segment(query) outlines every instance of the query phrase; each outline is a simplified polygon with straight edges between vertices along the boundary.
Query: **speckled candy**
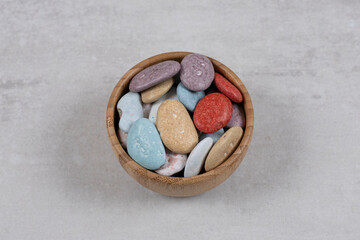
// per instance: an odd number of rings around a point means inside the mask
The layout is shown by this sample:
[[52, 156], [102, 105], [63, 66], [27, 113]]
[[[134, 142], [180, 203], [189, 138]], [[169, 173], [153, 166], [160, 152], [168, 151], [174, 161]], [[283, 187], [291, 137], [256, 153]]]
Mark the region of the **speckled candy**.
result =
[[135, 75], [131, 81], [129, 86], [129, 90], [132, 92], [140, 92], [152, 87], [170, 78], [171, 78], [179, 72], [180, 68], [180, 64], [177, 62], [172, 60], [168, 60], [151, 66], [141, 71], [137, 74]]
[[213, 141], [209, 136], [198, 143], [195, 148], [194, 148], [190, 154], [185, 166], [184, 175], [184, 177], [188, 177], [195, 176], [199, 174], [204, 164], [205, 160], [206, 157], [213, 144]]
[[243, 134], [243, 131], [241, 127], [234, 127], [226, 131], [224, 135], [220, 138], [212, 148], [206, 158], [205, 163], [205, 171], [209, 171], [215, 168], [225, 161], [235, 150], [239, 144]]
[[198, 54], [193, 53], [185, 56], [181, 62], [180, 78], [185, 87], [192, 91], [202, 91], [208, 88], [211, 84], [214, 78], [214, 68], [210, 60], [205, 56]]
[[166, 153], [167, 159], [164, 165], [159, 168], [160, 169], [155, 170], [155, 172], [161, 175], [168, 176], [174, 175], [184, 169], [186, 163], [187, 157], [187, 155], [185, 154], [180, 154], [174, 153], [170, 151], [166, 151], [168, 152]]
[[190, 117], [188, 112], [182, 103], [177, 100], [173, 99], [168, 99], [160, 105], [157, 113], [156, 126], [160, 134], [162, 140], [165, 146], [170, 150], [177, 153], [185, 154], [191, 152], [198, 142], [198, 135], [196, 131], [195, 127]]
[[160, 167], [166, 162], [166, 156], [165, 149], [163, 145], [158, 132], [154, 124], [145, 118], [141, 118], [134, 123], [130, 129], [128, 133], [127, 140], [127, 149], [129, 154], [132, 159], [145, 168], [152, 170], [158, 169]]
[[245, 127], [245, 116], [243, 108], [241, 104], [239, 104], [233, 103], [232, 106], [233, 111], [232, 116], [230, 120], [226, 126], [226, 127], [230, 128], [232, 127], [239, 126], [243, 128]]
[[205, 92], [203, 91], [199, 91], [195, 92], [191, 91], [185, 87], [182, 83], [179, 83], [177, 87], [177, 95], [180, 102], [184, 104], [184, 105], [189, 111], [193, 112], [195, 108], [197, 103], [205, 96]]
[[211, 133], [215, 132], [224, 127], [225, 127], [231, 118], [232, 114], [232, 106], [231, 102], [227, 97], [220, 93], [213, 93], [206, 96], [200, 100], [196, 107], [194, 112], [193, 119], [196, 128], [205, 133]]
[[231, 82], [226, 79], [221, 75], [217, 73], [215, 73], [215, 79], [214, 81], [216, 86], [223, 94], [229, 98], [234, 102], [239, 103], [243, 101], [243, 98], [241, 93]]
[[143, 103], [151, 103], [157, 100], [162, 97], [165, 93], [169, 91], [172, 86], [174, 82], [173, 78], [171, 78], [167, 80], [148, 89], [142, 92], [141, 93], [141, 98]]
[[120, 129], [125, 132], [128, 132], [132, 124], [137, 120], [143, 117], [143, 111], [139, 93], [128, 92], [123, 96], [120, 99], [117, 105], [117, 109], [119, 113], [120, 118], [119, 125]]

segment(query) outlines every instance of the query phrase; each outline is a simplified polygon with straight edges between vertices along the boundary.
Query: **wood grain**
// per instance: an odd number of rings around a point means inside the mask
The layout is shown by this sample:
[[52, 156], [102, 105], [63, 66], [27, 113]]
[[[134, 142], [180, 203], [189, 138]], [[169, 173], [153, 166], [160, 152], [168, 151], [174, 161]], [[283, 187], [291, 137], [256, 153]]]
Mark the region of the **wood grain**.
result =
[[119, 117], [116, 110], [116, 105], [121, 96], [128, 92], [129, 83], [133, 76], [145, 68], [157, 63], [167, 60], [175, 60], [179, 62], [187, 55], [191, 52], [168, 52], [151, 57], [142, 61], [129, 70], [119, 81], [113, 90], [108, 103], [106, 115], [106, 125], [109, 139], [113, 149], [120, 163], [127, 173], [143, 186], [151, 190], [165, 195], [177, 197], [184, 197], [191, 196], [203, 193], [217, 186], [226, 180], [238, 167], [242, 161], [246, 153], [252, 138], [254, 123], [254, 115], [253, 108], [250, 96], [244, 85], [236, 74], [227, 67], [215, 59], [209, 58], [212, 62], [216, 72], [221, 74], [235, 85], [242, 93], [244, 100], [243, 102], [246, 119], [245, 131], [240, 144], [232, 155], [220, 165], [214, 169], [210, 171], [194, 177], [168, 177], [157, 174], [142, 167], [130, 158], [122, 147], [116, 134], [117, 124]]

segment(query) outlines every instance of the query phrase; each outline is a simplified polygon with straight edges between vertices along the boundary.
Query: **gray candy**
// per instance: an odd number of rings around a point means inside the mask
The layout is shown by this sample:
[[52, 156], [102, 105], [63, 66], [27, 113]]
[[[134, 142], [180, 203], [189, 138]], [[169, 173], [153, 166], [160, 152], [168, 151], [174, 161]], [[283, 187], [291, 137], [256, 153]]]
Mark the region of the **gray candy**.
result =
[[178, 73], [180, 69], [180, 64], [177, 62], [172, 60], [168, 60], [151, 66], [139, 72], [139, 73], [135, 75], [131, 81], [129, 86], [129, 90], [132, 92], [139, 92], [143, 91], [164, 81], [172, 77]]
[[181, 63], [180, 78], [185, 87], [192, 91], [202, 91], [207, 89], [211, 84], [214, 78], [214, 68], [210, 60], [206, 57], [202, 55], [198, 54], [190, 54], [185, 56]]
[[230, 128], [232, 127], [239, 126], [243, 128], [245, 127], [245, 116], [243, 108], [241, 104], [239, 104], [233, 103], [232, 105], [233, 113], [232, 111], [232, 116], [230, 120], [226, 126], [226, 127]]

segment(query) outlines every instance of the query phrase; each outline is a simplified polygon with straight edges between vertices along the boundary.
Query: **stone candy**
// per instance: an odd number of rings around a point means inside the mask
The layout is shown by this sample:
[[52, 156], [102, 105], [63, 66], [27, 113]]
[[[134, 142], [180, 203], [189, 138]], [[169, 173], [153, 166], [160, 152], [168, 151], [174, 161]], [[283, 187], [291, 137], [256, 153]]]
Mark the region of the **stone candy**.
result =
[[187, 157], [187, 155], [185, 154], [179, 154], [168, 151], [166, 154], [167, 159], [165, 164], [155, 171], [157, 173], [161, 175], [168, 176], [174, 175], [184, 169], [186, 163]]
[[213, 147], [209, 153], [206, 159], [205, 164], [205, 171], [209, 171], [215, 168], [225, 161], [235, 150], [239, 144], [243, 133], [243, 131], [241, 127], [235, 127], [231, 128], [227, 131], [225, 133], [217, 142]]
[[177, 95], [180, 102], [184, 104], [184, 105], [189, 111], [193, 112], [195, 108], [197, 103], [205, 96], [205, 92], [204, 91], [200, 91], [196, 92], [191, 91], [185, 87], [182, 83], [179, 83], [177, 87]]
[[160, 133], [161, 138], [165, 146], [170, 150], [174, 152], [183, 154], [188, 153], [195, 147], [198, 142], [198, 135], [194, 125], [185, 107], [178, 100], [172, 99], [168, 99], [160, 105], [157, 113], [156, 126]]
[[127, 140], [127, 147], [128, 153], [132, 159], [145, 168], [152, 170], [158, 169], [160, 167], [166, 162], [166, 156], [165, 149], [161, 141], [160, 137], [156, 128], [149, 120], [145, 118], [141, 118], [134, 123], [130, 129], [128, 133]]
[[140, 95], [137, 93], [129, 92], [120, 98], [120, 99], [117, 105], [117, 109], [119, 113], [120, 119], [119, 123], [119, 127], [122, 131], [127, 132], [128, 132], [132, 124], [137, 120], [143, 117], [143, 112], [142, 105], [140, 99]]
[[133, 78], [130, 83], [129, 88], [131, 92], [140, 92], [152, 87], [170, 78], [171, 78], [179, 72], [180, 68], [180, 64], [177, 62], [172, 60], [168, 60], [151, 66], [141, 71], [133, 77]]
[[215, 144], [218, 140], [224, 133], [224, 129], [222, 127], [221, 129], [213, 133], [206, 133], [201, 135], [199, 139], [200, 141], [205, 138], [208, 137], [212, 138], [212, 139], [214, 143]]
[[202, 132], [207, 133], [211, 133], [215, 132], [224, 127], [228, 123], [231, 118], [232, 114], [232, 106], [231, 102], [227, 97], [220, 93], [213, 93], [206, 96], [200, 100], [195, 109], [193, 117], [194, 122], [196, 127]]
[[233, 111], [232, 116], [230, 120], [226, 126], [226, 127], [230, 128], [232, 127], [239, 126], [243, 128], [245, 127], [245, 116], [244, 111], [242, 105], [234, 103], [233, 102], [232, 107]]
[[167, 99], [177, 99], [176, 90], [176, 88], [173, 88], [163, 96], [160, 99], [153, 103], [148, 117], [150, 121], [156, 124], [156, 120], [157, 114], [158, 109], [163, 102]]
[[214, 81], [216, 86], [223, 94], [229, 98], [234, 102], [239, 103], [243, 101], [243, 98], [241, 93], [231, 82], [226, 79], [221, 75], [217, 73], [215, 73], [215, 79]]
[[184, 177], [188, 177], [195, 176], [199, 174], [204, 164], [205, 159], [207, 155], [213, 144], [213, 142], [212, 138], [208, 137], [198, 143], [195, 148], [194, 148], [190, 154], [186, 163], [184, 173]]
[[205, 56], [198, 54], [193, 53], [185, 56], [181, 62], [180, 78], [185, 87], [192, 91], [202, 91], [208, 88], [211, 84], [214, 78], [214, 68], [210, 60]]
[[167, 80], [148, 89], [142, 92], [141, 93], [141, 98], [143, 103], [151, 103], [157, 100], [162, 97], [165, 93], [169, 91], [172, 86], [174, 82], [173, 78], [171, 78]]

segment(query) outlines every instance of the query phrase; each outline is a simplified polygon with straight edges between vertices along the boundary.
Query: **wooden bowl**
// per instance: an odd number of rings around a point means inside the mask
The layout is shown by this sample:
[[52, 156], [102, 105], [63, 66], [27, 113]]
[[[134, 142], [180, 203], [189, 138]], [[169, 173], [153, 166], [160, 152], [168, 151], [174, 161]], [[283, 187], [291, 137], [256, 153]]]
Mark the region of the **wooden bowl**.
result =
[[217, 186], [226, 180], [237, 168], [242, 161], [246, 153], [252, 138], [254, 122], [254, 117], [253, 108], [250, 96], [244, 85], [238, 77], [227, 67], [215, 59], [209, 58], [214, 66], [216, 72], [221, 74], [235, 85], [241, 92], [244, 99], [243, 103], [246, 117], [246, 127], [240, 144], [232, 155], [220, 165], [211, 171], [192, 177], [171, 177], [163, 176], [148, 170], [142, 167], [132, 160], [120, 144], [116, 132], [117, 132], [119, 117], [116, 108], [117, 103], [121, 96], [128, 92], [128, 87], [131, 79], [139, 72], [145, 68], [160, 62], [168, 60], [175, 60], [179, 62], [191, 52], [167, 52], [151, 57], [142, 61], [129, 70], [119, 81], [113, 90], [108, 103], [106, 115], [106, 123], [109, 139], [113, 149], [120, 163], [127, 173], [143, 186], [151, 190], [168, 196], [183, 197], [195, 195], [203, 193]]

